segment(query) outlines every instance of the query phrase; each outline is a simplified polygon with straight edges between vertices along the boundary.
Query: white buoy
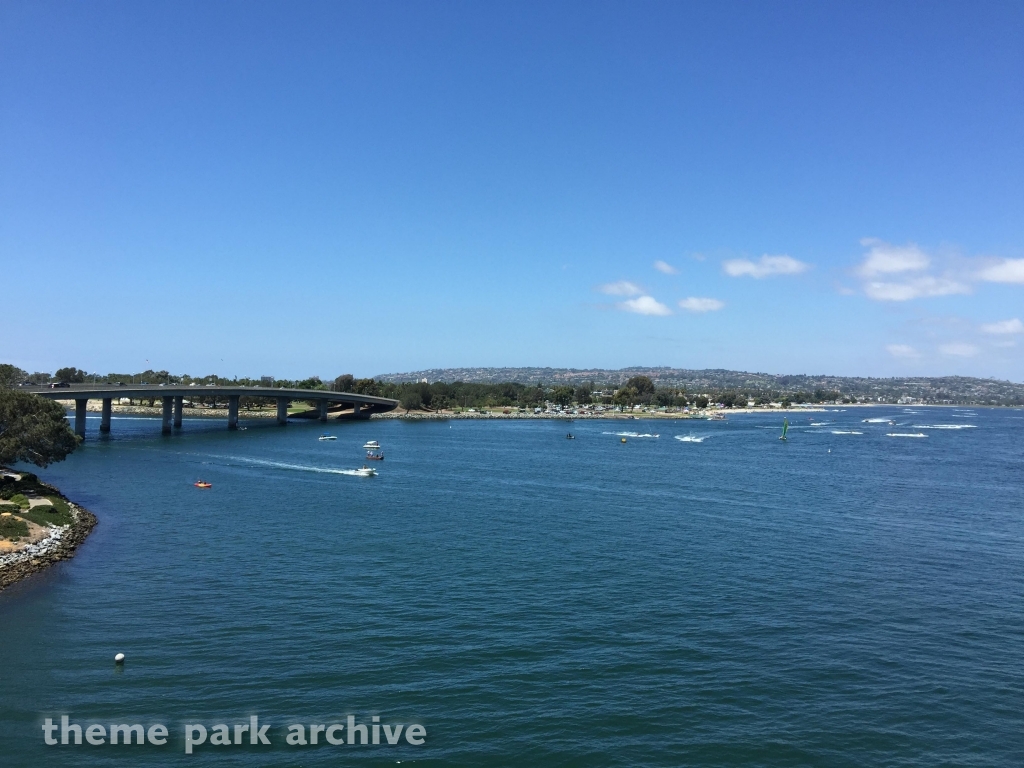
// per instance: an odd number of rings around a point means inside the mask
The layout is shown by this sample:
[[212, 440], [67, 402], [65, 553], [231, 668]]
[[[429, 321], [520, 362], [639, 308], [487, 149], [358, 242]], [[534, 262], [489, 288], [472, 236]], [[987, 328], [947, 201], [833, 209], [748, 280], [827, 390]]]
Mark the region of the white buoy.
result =
[[125, 659], [125, 655], [122, 653], [117, 653], [114, 658], [116, 664], [123, 664]]

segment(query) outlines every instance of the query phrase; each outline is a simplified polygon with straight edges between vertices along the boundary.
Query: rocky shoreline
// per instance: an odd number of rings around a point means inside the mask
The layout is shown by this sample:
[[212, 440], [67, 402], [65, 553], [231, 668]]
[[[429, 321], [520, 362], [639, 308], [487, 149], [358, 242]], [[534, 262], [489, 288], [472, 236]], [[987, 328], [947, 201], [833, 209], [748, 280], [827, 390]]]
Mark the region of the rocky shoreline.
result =
[[73, 520], [72, 524], [65, 526], [53, 526], [46, 537], [22, 549], [10, 553], [0, 554], [0, 591], [15, 583], [60, 561], [70, 559], [74, 554], [80, 544], [86, 539], [98, 522], [96, 516], [86, 509], [68, 500], [54, 486], [38, 481], [51, 495], [58, 496], [67, 503]]

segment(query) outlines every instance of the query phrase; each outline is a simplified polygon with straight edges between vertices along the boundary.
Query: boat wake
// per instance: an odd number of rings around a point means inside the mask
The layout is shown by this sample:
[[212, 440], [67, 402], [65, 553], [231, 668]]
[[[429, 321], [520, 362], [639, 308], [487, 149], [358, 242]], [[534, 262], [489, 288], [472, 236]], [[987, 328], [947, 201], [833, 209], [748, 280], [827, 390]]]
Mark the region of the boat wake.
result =
[[976, 425], [966, 424], [940, 424], [936, 425], [914, 425], [914, 429], [938, 429], [955, 430], [976, 428]]
[[867, 419], [863, 419], [863, 423], [889, 423], [893, 420], [886, 418], [871, 418]]
[[887, 436], [891, 437], [908, 438], [925, 438], [928, 436], [923, 433], [887, 433]]
[[645, 438], [659, 438], [658, 434], [627, 432], [603, 432], [604, 435], [613, 435], [622, 437]]
[[238, 456], [221, 456], [213, 455], [212, 458], [256, 466], [262, 466], [279, 469], [328, 474], [359, 476], [363, 470], [337, 469], [279, 462]]
[[852, 435], [861, 435], [864, 433], [860, 431], [844, 430], [832, 430], [830, 434], [839, 435], [847, 434]]

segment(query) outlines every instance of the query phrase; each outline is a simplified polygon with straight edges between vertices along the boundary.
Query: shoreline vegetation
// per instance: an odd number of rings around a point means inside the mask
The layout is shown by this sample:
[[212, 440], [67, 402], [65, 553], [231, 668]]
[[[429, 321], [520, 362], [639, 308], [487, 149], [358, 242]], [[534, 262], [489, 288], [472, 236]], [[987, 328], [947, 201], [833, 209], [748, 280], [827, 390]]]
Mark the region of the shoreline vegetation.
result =
[[[956, 376], [903, 378], [879, 378], [768, 374], [713, 369], [633, 368], [617, 369], [487, 368], [434, 369], [412, 373], [380, 375], [374, 378], [357, 378], [348, 373], [332, 378], [280, 379], [270, 376], [254, 377], [173, 374], [165, 370], [130, 373], [90, 373], [74, 367], [31, 374], [11, 364], [0, 364], [0, 387], [55, 386], [90, 384], [196, 387], [187, 399], [197, 406], [223, 406], [223, 401], [203, 390], [205, 386], [284, 388], [359, 394], [399, 400], [403, 409], [432, 411], [489, 408], [534, 408], [548, 404], [648, 405], [703, 408], [710, 404], [730, 406], [884, 404], [907, 405], [1006, 406], [1024, 406], [1024, 383]], [[241, 396], [240, 410], [261, 411], [262, 398]], [[128, 405], [156, 405], [157, 396], [129, 399]]]
[[[682, 419], [703, 420], [723, 418], [728, 415], [759, 413], [803, 413], [822, 412], [829, 408], [870, 407], [874, 404], [853, 404], [831, 405], [710, 408], [689, 411], [677, 410], [609, 410], [597, 411], [575, 410], [541, 410], [538, 414], [532, 409], [505, 408], [501, 407], [433, 410], [397, 408], [393, 411], [371, 414], [370, 420], [391, 419], [593, 419]], [[161, 417], [162, 406], [128, 405], [111, 405], [112, 414], [117, 416]], [[200, 418], [223, 419], [227, 417], [227, 409], [218, 407], [186, 408], [182, 411], [184, 418]], [[238, 415], [240, 419], [276, 419], [276, 411], [273, 407], [240, 409]], [[290, 410], [288, 418], [315, 419], [319, 414], [315, 408]], [[87, 410], [91, 413], [101, 412], [102, 404], [90, 400]], [[58, 400], [66, 409], [73, 410], [75, 402]], [[339, 410], [335, 409], [329, 412], [330, 420], [339, 420]]]
[[98, 523], [96, 516], [83, 507], [67, 499], [57, 488], [42, 481], [32, 473], [14, 471], [0, 466], [0, 591], [63, 560], [70, 559]]

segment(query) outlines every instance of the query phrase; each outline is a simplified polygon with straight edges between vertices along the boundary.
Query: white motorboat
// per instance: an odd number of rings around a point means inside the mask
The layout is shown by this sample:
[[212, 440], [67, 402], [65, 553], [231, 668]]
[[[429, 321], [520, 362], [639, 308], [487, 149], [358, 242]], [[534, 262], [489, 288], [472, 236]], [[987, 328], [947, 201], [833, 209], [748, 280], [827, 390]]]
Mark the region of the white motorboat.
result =
[[365, 466], [358, 469], [345, 471], [346, 474], [362, 477], [373, 477], [377, 476], [377, 471], [373, 468]]
[[321, 441], [333, 441], [337, 440], [336, 436], [331, 435], [327, 434], [323, 434], [317, 438]]
[[363, 449], [370, 451], [380, 451], [380, 446], [378, 441], [369, 441], [363, 445]]

